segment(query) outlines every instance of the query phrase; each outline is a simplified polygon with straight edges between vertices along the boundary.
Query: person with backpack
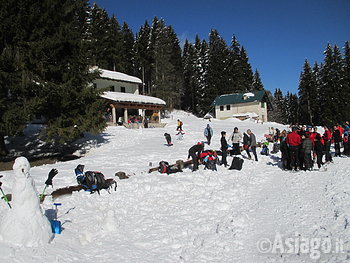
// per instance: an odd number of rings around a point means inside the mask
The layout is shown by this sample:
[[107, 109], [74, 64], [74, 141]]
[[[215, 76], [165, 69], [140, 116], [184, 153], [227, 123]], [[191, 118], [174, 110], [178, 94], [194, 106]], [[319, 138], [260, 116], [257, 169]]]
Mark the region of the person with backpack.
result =
[[290, 165], [292, 169], [297, 170], [299, 166], [299, 147], [301, 143], [301, 139], [300, 135], [295, 131], [297, 131], [297, 127], [293, 127], [292, 130], [292, 132], [287, 135], [287, 137], [286, 141], [288, 145], [289, 149]]
[[233, 151], [233, 155], [240, 155], [241, 153], [239, 144], [242, 139], [243, 136], [242, 135], [238, 130], [238, 127], [235, 127], [233, 132], [230, 137], [231, 142], [232, 142]]
[[227, 162], [227, 158], [228, 146], [226, 139], [226, 133], [227, 132], [223, 131], [221, 133], [221, 138], [220, 143], [221, 141], [221, 147], [222, 157], [221, 164], [225, 166], [226, 167], [228, 166]]
[[176, 130], [180, 132], [182, 132], [182, 130], [183, 122], [178, 119], [177, 122], [177, 129]]
[[207, 124], [207, 126], [204, 130], [204, 136], [206, 137], [208, 145], [210, 145], [212, 136], [213, 136], [213, 131], [209, 124]]
[[199, 162], [200, 155], [201, 153], [204, 149], [204, 143], [202, 142], [198, 142], [198, 143], [190, 148], [188, 154], [188, 159], [192, 158], [193, 162], [193, 167], [192, 171], [194, 172], [194, 171], [198, 170]]
[[247, 131], [247, 132], [249, 136], [249, 147], [247, 152], [250, 159], [251, 157], [249, 152], [249, 148], [252, 151], [255, 158], [255, 161], [258, 161], [256, 150], [257, 143], [256, 142], [256, 137], [249, 128]]

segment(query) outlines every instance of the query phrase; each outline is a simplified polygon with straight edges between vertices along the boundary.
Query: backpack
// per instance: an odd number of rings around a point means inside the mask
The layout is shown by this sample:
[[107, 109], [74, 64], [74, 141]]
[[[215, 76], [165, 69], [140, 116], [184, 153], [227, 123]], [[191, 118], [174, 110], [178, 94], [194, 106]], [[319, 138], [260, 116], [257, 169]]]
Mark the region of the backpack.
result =
[[230, 167], [229, 170], [233, 170], [233, 169], [237, 170], [241, 170], [242, 168], [242, 167], [244, 160], [238, 157], [234, 157], [233, 159]]
[[169, 167], [169, 163], [165, 161], [163, 161], [159, 162], [158, 172], [159, 171], [161, 173], [167, 173]]
[[104, 176], [101, 172], [95, 171], [86, 171], [85, 174], [85, 183], [83, 186], [92, 193], [95, 191], [96, 191], [100, 194], [99, 190], [100, 191], [102, 189], [107, 189], [109, 188], [109, 184], [106, 181]]
[[263, 145], [261, 153], [261, 155], [269, 155], [269, 150], [267, 146], [265, 145]]

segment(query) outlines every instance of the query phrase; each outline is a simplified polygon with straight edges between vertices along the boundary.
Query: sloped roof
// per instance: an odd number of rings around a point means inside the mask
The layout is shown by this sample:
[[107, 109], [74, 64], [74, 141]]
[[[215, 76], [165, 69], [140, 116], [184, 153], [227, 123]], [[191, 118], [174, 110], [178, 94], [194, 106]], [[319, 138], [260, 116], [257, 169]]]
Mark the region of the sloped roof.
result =
[[133, 83], [142, 84], [142, 80], [136, 77], [128, 75], [124, 73], [113, 71], [102, 69], [98, 69], [100, 73], [100, 78], [113, 80], [120, 81], [128, 82]]
[[140, 103], [145, 104], [165, 105], [167, 103], [161, 99], [154, 97], [136, 94], [117, 92], [107, 91], [109, 92], [105, 92], [100, 96], [103, 98], [118, 102]]
[[241, 93], [227, 94], [216, 97], [212, 104], [212, 105], [216, 106], [221, 105], [236, 104], [253, 102], [258, 101], [260, 102], [266, 99], [264, 98], [266, 94], [264, 90], [260, 91], [252, 91], [248, 93]]

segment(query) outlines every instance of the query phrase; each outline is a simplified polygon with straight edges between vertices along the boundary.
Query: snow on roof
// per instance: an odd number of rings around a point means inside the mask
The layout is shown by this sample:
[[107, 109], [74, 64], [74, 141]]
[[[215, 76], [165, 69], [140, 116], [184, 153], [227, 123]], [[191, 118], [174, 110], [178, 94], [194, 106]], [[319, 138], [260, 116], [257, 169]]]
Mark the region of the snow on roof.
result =
[[142, 84], [141, 78], [140, 80], [139, 78], [132, 76], [128, 75], [124, 73], [113, 71], [102, 69], [98, 69], [100, 72], [100, 78], [104, 78], [114, 80], [129, 82], [133, 83]]
[[233, 114], [232, 117], [240, 117], [255, 118], [260, 116], [254, 112], [247, 112], [245, 113], [241, 113]]
[[114, 92], [108, 91], [109, 92], [105, 92], [100, 96], [103, 97], [103, 98], [119, 102], [123, 102], [140, 103], [151, 104], [164, 105], [167, 103], [161, 99], [154, 97], [136, 94], [118, 92]]
[[249, 97], [253, 97], [256, 95], [250, 92], [247, 93], [243, 94], [243, 96]]

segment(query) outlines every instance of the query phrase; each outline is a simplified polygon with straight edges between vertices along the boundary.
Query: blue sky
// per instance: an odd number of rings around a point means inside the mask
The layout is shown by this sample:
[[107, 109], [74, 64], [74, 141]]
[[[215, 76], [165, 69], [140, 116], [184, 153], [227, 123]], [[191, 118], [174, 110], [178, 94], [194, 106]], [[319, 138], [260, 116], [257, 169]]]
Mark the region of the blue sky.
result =
[[234, 33], [240, 43], [247, 51], [253, 70], [258, 69], [265, 89], [272, 91], [279, 87], [285, 95], [286, 91], [297, 92], [299, 78], [305, 58], [312, 64], [316, 61], [322, 62], [325, 48], [327, 43], [336, 44], [342, 48], [345, 42], [350, 40], [350, 0], [230, 0], [138, 0], [119, 1], [113, 0], [96, 0], [95, 2], [102, 8], [106, 9], [109, 14], [115, 14], [119, 23], [127, 22], [135, 34], [147, 19], [150, 24], [154, 16], [164, 19], [167, 25], [172, 25], [182, 44], [186, 38], [192, 42], [197, 33], [201, 39], [208, 39], [209, 32], [213, 28], [217, 29], [221, 36], [229, 43]]

